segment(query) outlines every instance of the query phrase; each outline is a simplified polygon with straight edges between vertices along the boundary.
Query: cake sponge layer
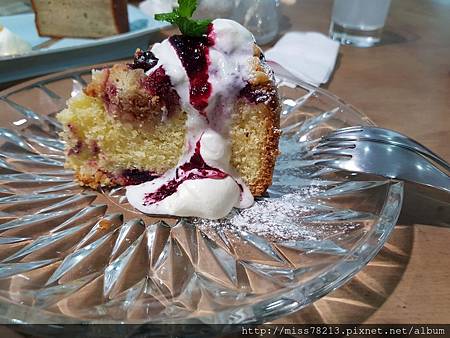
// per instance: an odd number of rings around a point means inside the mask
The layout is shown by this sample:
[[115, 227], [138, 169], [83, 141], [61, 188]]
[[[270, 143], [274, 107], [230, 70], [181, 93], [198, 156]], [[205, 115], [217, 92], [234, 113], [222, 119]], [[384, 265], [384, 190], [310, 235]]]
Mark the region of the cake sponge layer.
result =
[[160, 174], [176, 165], [183, 149], [185, 138], [185, 126], [186, 114], [179, 114], [171, 119], [171, 123], [157, 125], [151, 132], [137, 129], [131, 125], [125, 124], [113, 119], [104, 109], [103, 102], [99, 99], [82, 94], [69, 100], [67, 109], [63, 110], [58, 116], [59, 121], [65, 126], [61, 137], [67, 142], [66, 150], [67, 154], [66, 166], [76, 171], [79, 180], [83, 183], [95, 188], [100, 185], [119, 184], [117, 180], [124, 170], [133, 170], [148, 171], [156, 174]]
[[[186, 117], [185, 112], [180, 112], [163, 123], [156, 124], [152, 130], [137, 127], [114, 118], [106, 112], [103, 102], [100, 98], [80, 94], [68, 101], [68, 107], [57, 116], [64, 128], [61, 136], [67, 142], [66, 151], [67, 155], [66, 166], [74, 170], [80, 183], [92, 187], [122, 185], [129, 183], [130, 173], [152, 175], [160, 175], [169, 169], [175, 167], [183, 151], [186, 133], [185, 127]], [[236, 104], [232, 120], [231, 134], [232, 152], [231, 163], [255, 196], [261, 195], [271, 183], [274, 162], [278, 153], [278, 111], [274, 111], [264, 104], [251, 104], [241, 98]]]

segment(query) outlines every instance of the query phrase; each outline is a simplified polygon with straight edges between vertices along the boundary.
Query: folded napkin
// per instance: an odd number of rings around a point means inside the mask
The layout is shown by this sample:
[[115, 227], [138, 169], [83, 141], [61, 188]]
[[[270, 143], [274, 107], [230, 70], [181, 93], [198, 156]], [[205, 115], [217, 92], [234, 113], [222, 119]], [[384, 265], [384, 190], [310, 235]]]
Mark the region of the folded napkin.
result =
[[336, 61], [339, 49], [339, 43], [320, 33], [312, 32], [289, 32], [282, 37], [275, 45], [275, 46], [264, 53], [267, 61], [280, 66], [296, 77], [304, 81], [317, 86], [328, 81], [333, 71]]

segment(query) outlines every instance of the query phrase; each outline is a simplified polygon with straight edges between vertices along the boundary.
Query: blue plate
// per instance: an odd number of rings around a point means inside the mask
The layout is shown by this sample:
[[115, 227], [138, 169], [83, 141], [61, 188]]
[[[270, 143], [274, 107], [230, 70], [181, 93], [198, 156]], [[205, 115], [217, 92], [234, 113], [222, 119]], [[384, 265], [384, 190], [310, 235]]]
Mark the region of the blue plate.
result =
[[[127, 58], [132, 56], [136, 48], [146, 48], [151, 43], [161, 39], [160, 30], [170, 25], [156, 21], [142, 13], [137, 7], [128, 5], [128, 12], [130, 29], [128, 33], [122, 34], [100, 39], [82, 39], [66, 38], [58, 41], [45, 49], [34, 50], [26, 54], [0, 57], [0, 83], [5, 83], [21, 79], [58, 71], [73, 67], [94, 64], [122, 58]], [[27, 13], [18, 15], [0, 17], [0, 23], [35, 47], [49, 40], [49, 38], [39, 36], [35, 26], [34, 13]]]

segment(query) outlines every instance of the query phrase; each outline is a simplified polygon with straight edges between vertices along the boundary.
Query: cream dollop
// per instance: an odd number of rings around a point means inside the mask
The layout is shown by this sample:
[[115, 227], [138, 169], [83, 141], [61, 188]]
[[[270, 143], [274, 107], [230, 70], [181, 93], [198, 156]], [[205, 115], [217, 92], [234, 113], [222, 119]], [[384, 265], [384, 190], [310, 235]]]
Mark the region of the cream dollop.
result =
[[[190, 80], [176, 51], [168, 39], [153, 46], [152, 51], [159, 62], [148, 74], [160, 67], [164, 68], [166, 74], [170, 77], [172, 85], [180, 97], [181, 108], [187, 112], [188, 118], [186, 124], [186, 150], [178, 162], [178, 166], [156, 179], [139, 185], [127, 187], [126, 194], [129, 202], [137, 209], [145, 213], [202, 217], [212, 219], [224, 218], [233, 208], [249, 208], [254, 202], [251, 192], [230, 164], [231, 152], [231, 143], [229, 137], [229, 131], [234, 104], [240, 91], [247, 83], [250, 73], [250, 63], [253, 55], [254, 39], [251, 33], [241, 25], [231, 20], [218, 19], [213, 21], [213, 31], [215, 42], [209, 49], [208, 80], [212, 88], [205, 113], [206, 117], [194, 108], [190, 102]], [[200, 142], [200, 156], [207, 165], [226, 174], [225, 178], [209, 178], [187, 179], [180, 184], [175, 192], [161, 200], [150, 204], [146, 200], [148, 195], [156, 192], [177, 177], [177, 170], [191, 159], [198, 142]]]
[[16, 34], [12, 32], [7, 28], [0, 25], [0, 56], [7, 56], [27, 53], [32, 50], [32, 46], [26, 41], [21, 38]]
[[145, 205], [141, 202], [145, 199], [145, 195], [158, 189], [160, 185], [165, 183], [166, 179], [158, 179], [135, 186], [127, 188], [127, 197], [129, 202], [137, 209], [145, 213], [152, 214], [160, 214], [182, 216], [194, 216], [212, 219], [218, 219], [226, 216], [232, 208], [239, 206], [240, 190], [234, 179], [229, 176], [223, 179], [211, 179], [187, 180], [180, 185], [175, 193], [155, 204]]

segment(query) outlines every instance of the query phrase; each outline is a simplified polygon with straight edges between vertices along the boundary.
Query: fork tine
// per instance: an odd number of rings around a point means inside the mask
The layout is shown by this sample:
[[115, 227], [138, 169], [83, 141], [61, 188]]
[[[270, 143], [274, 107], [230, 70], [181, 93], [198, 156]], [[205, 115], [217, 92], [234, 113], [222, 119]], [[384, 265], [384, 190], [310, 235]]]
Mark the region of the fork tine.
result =
[[347, 163], [350, 159], [349, 157], [343, 157], [339, 159], [333, 158], [327, 158], [319, 159], [315, 160], [314, 165], [322, 165], [330, 168], [337, 169], [341, 169], [344, 167], [343, 163]]
[[370, 126], [361, 126], [357, 127], [350, 127], [341, 129], [324, 136], [322, 140], [330, 142], [345, 141], [364, 141], [379, 142], [402, 147], [419, 153], [426, 156], [432, 160], [443, 169], [450, 173], [450, 164], [429, 149], [407, 136], [392, 130]]
[[338, 129], [335, 130], [326, 135], [327, 136], [340, 135], [349, 133], [354, 132], [362, 132], [364, 127], [362, 126], [351, 126], [353, 127], [349, 127]]
[[[432, 156], [412, 147], [410, 143], [403, 143], [403, 139], [397, 140], [388, 134], [377, 133], [371, 134], [370, 127], [366, 129], [360, 127], [343, 130], [343, 132], [331, 133], [329, 137], [325, 136], [306, 154], [315, 164], [346, 171], [372, 174], [411, 182], [444, 191], [450, 192], [450, 176], [444, 172], [442, 168], [436, 165], [436, 156]], [[362, 131], [362, 135], [358, 135], [358, 131]], [[354, 139], [350, 139], [353, 134]]]
[[346, 149], [350, 149], [355, 147], [356, 146], [355, 143], [350, 140], [347, 142], [339, 140], [332, 140], [328, 141], [325, 141], [318, 144], [317, 144], [315, 148], [319, 149], [326, 148], [333, 148], [342, 149], [342, 148]]
[[314, 149], [310, 151], [306, 154], [306, 157], [316, 157], [324, 156], [345, 157], [352, 157], [352, 155], [349, 148], [329, 148], [327, 149]]
[[330, 156], [339, 157], [343, 156], [346, 157], [351, 156], [350, 150], [356, 148], [356, 144], [354, 142], [350, 142], [332, 141], [334, 142], [324, 141], [326, 142], [321, 142], [309, 151], [306, 155], [311, 157]]
[[350, 157], [341, 157], [343, 158], [335, 159], [320, 159], [315, 162], [315, 165], [325, 166], [325, 167], [339, 170], [343, 170], [351, 172], [360, 172], [359, 168], [355, 166], [354, 160], [353, 162]]

